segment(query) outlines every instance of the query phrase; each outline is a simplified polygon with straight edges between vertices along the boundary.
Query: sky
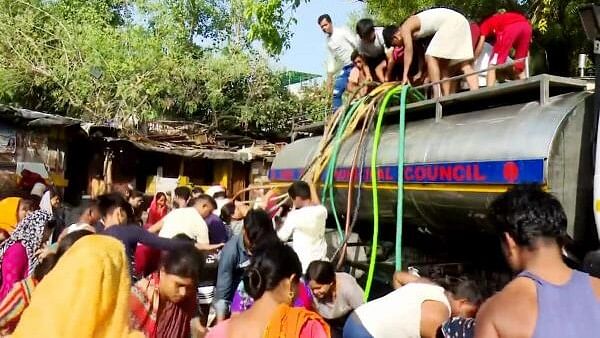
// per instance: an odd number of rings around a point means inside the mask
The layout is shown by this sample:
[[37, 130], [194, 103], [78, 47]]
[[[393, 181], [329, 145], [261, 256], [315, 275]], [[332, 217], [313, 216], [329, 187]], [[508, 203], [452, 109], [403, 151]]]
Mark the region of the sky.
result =
[[360, 13], [364, 7], [363, 3], [356, 0], [312, 0], [307, 3], [302, 3], [296, 11], [294, 15], [298, 22], [293, 29], [294, 35], [291, 41], [291, 47], [283, 53], [279, 60], [275, 62], [277, 66], [289, 70], [301, 71], [316, 74], [325, 75], [326, 71], [325, 66], [326, 53], [325, 36], [317, 24], [317, 18], [322, 14], [326, 13], [330, 15], [335, 26], [340, 25], [347, 25], [352, 13]]

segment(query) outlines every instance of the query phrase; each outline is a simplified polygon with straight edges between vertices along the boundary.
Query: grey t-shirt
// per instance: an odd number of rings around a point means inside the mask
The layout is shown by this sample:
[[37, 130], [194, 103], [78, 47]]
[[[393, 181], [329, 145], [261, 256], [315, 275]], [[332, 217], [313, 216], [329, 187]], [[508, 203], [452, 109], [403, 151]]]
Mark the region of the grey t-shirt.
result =
[[368, 58], [372, 58], [376, 59], [380, 58], [384, 58], [386, 54], [386, 51], [383, 34], [383, 27], [375, 27], [375, 40], [371, 43], [366, 43], [361, 40], [359, 42], [357, 48], [358, 51]]
[[320, 302], [314, 297], [314, 303], [315, 309], [324, 319], [336, 319], [346, 315], [353, 310], [364, 303], [363, 298], [363, 290], [352, 276], [346, 273], [336, 273], [336, 285], [337, 291], [335, 300], [331, 302]]

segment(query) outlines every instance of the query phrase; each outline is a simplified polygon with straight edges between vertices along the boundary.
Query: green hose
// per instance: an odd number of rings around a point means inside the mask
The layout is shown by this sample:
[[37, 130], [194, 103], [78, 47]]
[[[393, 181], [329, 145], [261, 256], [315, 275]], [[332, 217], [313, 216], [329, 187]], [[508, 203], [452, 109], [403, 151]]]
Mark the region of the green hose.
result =
[[373, 219], [373, 236], [369, 267], [365, 289], [364, 298], [365, 302], [368, 301], [369, 296], [373, 280], [377, 253], [379, 225], [379, 206], [377, 182], [377, 166], [378, 148], [381, 136], [382, 123], [388, 103], [392, 96], [402, 90], [404, 86], [397, 86], [399, 87], [392, 88], [385, 96], [379, 108], [373, 143], [373, 147], [371, 159], [371, 179], [372, 189], [373, 211], [374, 212]]
[[335, 206], [334, 189], [333, 185], [335, 169], [337, 162], [337, 158], [342, 141], [342, 136], [347, 127], [347, 126], [361, 104], [365, 100], [363, 99], [351, 106], [344, 116], [342, 122], [339, 126], [336, 132], [334, 148], [329, 161], [326, 178], [322, 194], [322, 200], [324, 204], [327, 197], [327, 192], [329, 192], [329, 198], [330, 204], [337, 228], [340, 239], [342, 242], [344, 237], [341, 226], [341, 223], [337, 214], [337, 210]]
[[426, 99], [426, 98], [421, 92], [417, 90], [413, 90], [412, 92], [411, 90], [411, 94], [416, 97], [417, 101], [422, 101]]
[[[328, 163], [326, 175], [323, 186], [321, 200], [324, 205], [327, 198], [327, 197], [329, 177], [331, 173], [329, 170], [329, 167], [331, 163], [331, 158]], [[345, 111], [344, 112], [337, 127], [335, 139], [336, 139], [336, 141], [340, 134], [340, 131], [344, 129], [342, 125], [345, 122], [349, 112], [351, 112], [355, 107], [355, 105], [352, 105]]]
[[403, 206], [404, 164], [405, 142], [405, 121], [406, 99], [409, 88], [407, 85], [402, 88], [400, 103], [400, 110], [398, 134], [398, 161], [397, 198], [396, 232], [395, 247], [395, 267], [396, 271], [402, 271], [402, 240], [403, 218]]

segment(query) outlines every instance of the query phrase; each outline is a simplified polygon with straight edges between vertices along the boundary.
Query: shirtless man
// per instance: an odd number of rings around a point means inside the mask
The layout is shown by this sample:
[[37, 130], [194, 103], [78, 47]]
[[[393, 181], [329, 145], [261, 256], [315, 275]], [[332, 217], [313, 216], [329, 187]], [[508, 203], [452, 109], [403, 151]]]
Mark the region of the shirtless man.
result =
[[503, 251], [512, 270], [522, 272], [500, 292], [486, 302], [481, 309], [476, 319], [476, 338], [564, 338], [589, 337], [597, 335], [600, 329], [600, 279], [593, 278], [586, 274], [569, 268], [563, 261], [561, 254], [561, 240], [566, 234], [567, 220], [563, 209], [559, 202], [551, 195], [534, 186], [521, 186], [507, 192], [492, 203], [490, 216], [502, 237]]

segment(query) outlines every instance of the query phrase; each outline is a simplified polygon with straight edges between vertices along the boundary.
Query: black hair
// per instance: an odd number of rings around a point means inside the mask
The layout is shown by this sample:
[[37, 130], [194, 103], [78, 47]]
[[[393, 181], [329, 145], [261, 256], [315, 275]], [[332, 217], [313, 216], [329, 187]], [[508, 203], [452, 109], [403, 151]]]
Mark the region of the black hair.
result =
[[184, 199], [185, 200], [189, 200], [189, 199], [191, 195], [191, 191], [189, 187], [185, 186], [181, 186], [174, 189], [174, 193], [175, 197]]
[[354, 50], [351, 55], [351, 61], [353, 61], [353, 62], [359, 57], [363, 58], [363, 60], [366, 60], [366, 57], [361, 53], [357, 50]]
[[38, 208], [39, 210], [39, 206], [41, 199], [41, 197], [37, 195], [29, 194], [25, 199], [32, 202], [33, 205], [33, 209], [37, 210]]
[[290, 187], [288, 190], [288, 195], [289, 193], [290, 198], [295, 199], [296, 197], [300, 197], [302, 199], [306, 200], [311, 198], [311, 194], [310, 187], [307, 182], [301, 181], [295, 181]]
[[[18, 208], [20, 209], [21, 208], [24, 206], [26, 206], [28, 210], [33, 210], [37, 209], [37, 205], [36, 203], [33, 199], [29, 198], [22, 198], [19, 202]], [[18, 210], [17, 211], [18, 213]]]
[[129, 196], [130, 199], [141, 198], [145, 197], [143, 196], [145, 195], [141, 192], [137, 190], [131, 190]]
[[192, 194], [204, 194], [204, 190], [203, 189], [199, 187], [196, 187], [192, 189]]
[[86, 214], [91, 214], [92, 211], [97, 210], [99, 214], [100, 213], [99, 204], [97, 200], [90, 200], [88, 203], [87, 207], [84, 210], [80, 216], [82, 216]]
[[87, 208], [96, 209], [100, 208], [99, 207], [99, 204], [97, 199], [92, 199], [94, 200], [89, 200], [87, 204]]
[[211, 196], [206, 194], [203, 194], [198, 197], [191, 200], [190, 199], [189, 206], [195, 206], [196, 204], [204, 202], [204, 203], [208, 203], [212, 205], [213, 209], [215, 209], [217, 208], [217, 204], [215, 200]]
[[98, 208], [102, 217], [105, 217], [112, 213], [114, 210], [120, 207], [126, 212], [128, 217], [130, 217], [133, 215], [133, 211], [130, 205], [126, 199], [122, 195], [118, 193], [109, 193], [98, 197]]
[[226, 192], [224, 191], [219, 191], [221, 192], [217, 192], [212, 196], [214, 199], [221, 198], [226, 198], [227, 196]]
[[464, 276], [458, 277], [447, 276], [442, 279], [435, 280], [441, 286], [448, 292], [452, 294], [455, 299], [465, 299], [470, 303], [474, 305], [478, 306], [482, 303], [484, 299], [482, 291], [480, 287], [472, 280]]
[[53, 186], [51, 186], [46, 190], [50, 192], [50, 198], [58, 197], [59, 198], [62, 200], [62, 198], [60, 194], [57, 189]]
[[86, 230], [79, 230], [68, 234], [62, 238], [59, 242], [56, 252], [51, 254], [47, 256], [42, 260], [39, 263], [35, 268], [33, 272], [33, 277], [39, 282], [51, 271], [58, 261], [67, 250], [72, 247], [74, 243], [83, 237], [88, 235], [92, 235], [93, 232]]
[[329, 14], [323, 14], [319, 16], [317, 22], [319, 25], [323, 20], [327, 20], [327, 22], [332, 23], [332, 20]]
[[386, 26], [383, 30], [383, 35], [384, 43], [387, 48], [391, 47], [393, 39], [399, 28], [399, 26], [395, 25], [388, 25], [390, 26]]
[[274, 229], [273, 224], [271, 219], [265, 211], [261, 209], [254, 210], [250, 210], [244, 220], [244, 230], [251, 247], [247, 248], [252, 252], [270, 244], [280, 242]]
[[508, 233], [519, 246], [532, 247], [537, 244], [539, 240], [552, 241], [560, 245], [566, 236], [567, 218], [562, 206], [556, 198], [543, 190], [537, 185], [519, 185], [502, 194], [491, 203], [489, 217], [501, 237], [504, 233]]
[[312, 280], [320, 284], [329, 284], [334, 282], [336, 276], [335, 272], [335, 268], [331, 262], [325, 261], [312, 261], [308, 267], [306, 272], [305, 279], [307, 282]]
[[600, 278], [600, 250], [595, 250], [597, 251], [592, 251], [587, 254], [586, 255], [583, 261], [583, 271], [589, 274], [593, 277], [598, 278]]
[[191, 242], [195, 242], [194, 240], [187, 235], [183, 233], [179, 233], [172, 238], [176, 240], [181, 240]]
[[201, 272], [203, 268], [204, 262], [202, 255], [198, 250], [182, 249], [168, 251], [161, 256], [160, 266], [166, 273], [178, 276], [184, 278], [190, 278], [196, 281], [199, 280]]
[[38, 263], [34, 269], [32, 276], [38, 282], [42, 280], [52, 269], [56, 264], [58, 260], [55, 253], [49, 254]]
[[57, 259], [61, 257], [69, 248], [71, 248], [74, 243], [80, 239], [86, 236], [94, 234], [94, 233], [88, 230], [78, 230], [70, 233], [66, 235], [59, 241], [58, 246], [56, 252]]
[[358, 21], [356, 25], [356, 32], [361, 39], [365, 39], [366, 38], [373, 32], [374, 32], [374, 23], [372, 19], [367, 18], [363, 18]]
[[232, 220], [232, 216], [234, 215], [235, 211], [235, 203], [231, 202], [226, 204], [221, 208], [220, 216], [221, 220], [226, 224], [230, 224]]
[[57, 228], [61, 222], [60, 220], [55, 217], [57, 216], [52, 216], [48, 222], [47, 222], [45, 227], [49, 230], [53, 230]]
[[290, 278], [293, 274], [298, 279], [302, 272], [300, 260], [294, 250], [290, 247], [280, 242], [276, 242], [263, 248], [259, 251], [255, 253], [251, 259], [251, 263], [244, 276], [244, 285], [247, 292], [255, 300], [261, 298], [266, 291], [270, 291], [276, 288], [283, 279]]

